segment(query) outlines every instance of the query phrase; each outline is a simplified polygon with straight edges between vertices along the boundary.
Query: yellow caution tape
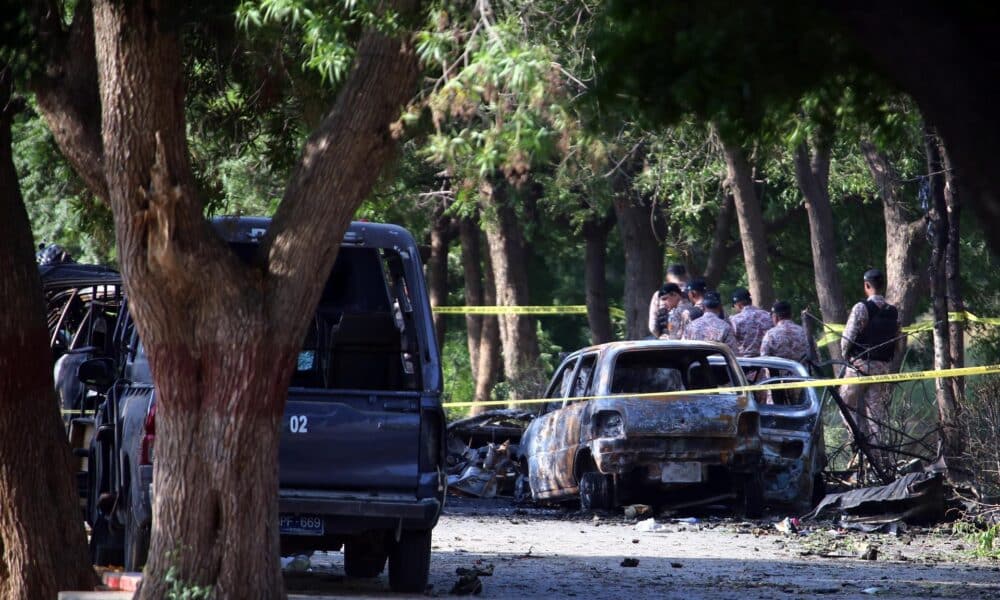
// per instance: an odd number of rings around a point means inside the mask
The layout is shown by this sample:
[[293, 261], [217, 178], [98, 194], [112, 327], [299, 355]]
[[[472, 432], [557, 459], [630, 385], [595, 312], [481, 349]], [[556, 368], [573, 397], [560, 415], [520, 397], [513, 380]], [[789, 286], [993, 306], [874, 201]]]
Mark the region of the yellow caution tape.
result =
[[592, 400], [606, 398], [663, 398], [707, 394], [723, 394], [758, 391], [816, 388], [846, 384], [863, 385], [943, 378], [962, 377], [991, 374], [1000, 374], [1000, 364], [994, 365], [898, 373], [852, 377], [791, 381], [771, 384], [725, 387], [709, 389], [670, 391], [634, 394], [613, 394], [603, 395], [549, 398], [538, 398], [515, 400], [501, 400], [477, 402], [470, 401], [442, 403], [443, 408], [452, 408], [478, 406], [502, 406], [528, 404], [538, 404], [554, 402]]
[[[432, 308], [433, 312], [440, 314], [468, 314], [491, 315], [508, 315], [513, 314], [524, 315], [587, 314], [587, 307], [583, 305], [551, 305], [549, 306], [440, 306]], [[610, 307], [609, 312], [612, 317], [619, 319], [625, 319], [625, 313], [623, 309], [615, 307]]]
[[[984, 325], [1000, 325], [1000, 318], [989, 318], [979, 317], [966, 311], [948, 313], [948, 322], [969, 322]], [[842, 334], [845, 328], [845, 324], [832, 324], [824, 323], [823, 326], [827, 331], [821, 339], [817, 341], [817, 345], [822, 346], [838, 342], [842, 339]], [[924, 320], [901, 328], [902, 333], [910, 334], [933, 330], [935, 325], [935, 321], [929, 320]]]

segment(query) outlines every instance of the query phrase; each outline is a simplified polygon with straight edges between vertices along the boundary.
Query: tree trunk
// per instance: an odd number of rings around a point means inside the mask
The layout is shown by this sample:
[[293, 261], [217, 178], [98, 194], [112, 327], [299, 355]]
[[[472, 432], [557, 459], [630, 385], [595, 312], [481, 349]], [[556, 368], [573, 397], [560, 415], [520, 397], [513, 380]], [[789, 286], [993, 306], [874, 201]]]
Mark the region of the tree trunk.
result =
[[[464, 297], [466, 306], [479, 306], [484, 305], [482, 257], [480, 241], [480, 231], [476, 222], [468, 218], [464, 218], [459, 221], [459, 234], [462, 256], [464, 283]], [[483, 324], [483, 315], [471, 314], [466, 314], [465, 318], [467, 333], [467, 344], [473, 381], [477, 381], [481, 335]]]
[[[481, 187], [481, 195], [492, 218], [486, 218], [485, 226], [495, 283], [497, 306], [523, 306], [529, 304], [528, 276], [523, 235], [509, 197], [506, 181], [499, 180], [494, 182], [484, 182]], [[540, 350], [538, 344], [535, 319], [528, 315], [508, 314], [499, 318], [505, 375], [512, 399], [529, 398], [541, 393], [544, 382], [544, 374], [539, 367]]]
[[[443, 214], [444, 206], [437, 209], [433, 218], [430, 233], [430, 247], [431, 251], [427, 266], [428, 278], [427, 284], [430, 303], [432, 307], [447, 306], [448, 283], [447, 279], [448, 271], [448, 258], [449, 248], [454, 236], [453, 218]], [[434, 327], [439, 350], [443, 348], [446, 333], [447, 315], [433, 313], [433, 319]]]
[[[501, 347], [499, 318], [493, 315], [484, 315], [482, 319], [482, 327], [480, 335], [480, 342], [477, 352], [478, 357], [476, 375], [475, 402], [482, 402], [489, 401], [494, 387], [498, 380], [501, 367]], [[488, 306], [497, 305], [496, 283], [490, 258], [487, 254], [483, 261], [483, 304]], [[480, 414], [485, 408], [483, 407], [473, 407], [472, 414]]]
[[[834, 223], [828, 188], [829, 174], [830, 148], [826, 141], [820, 141], [812, 153], [804, 142], [796, 148], [795, 155], [796, 178], [804, 197], [809, 224], [816, 290], [820, 306], [821, 316], [826, 323], [843, 323], [847, 315], [837, 267], [837, 256], [834, 235]], [[839, 360], [841, 356], [839, 341], [827, 346], [832, 358]]]
[[709, 289], [716, 289], [724, 276], [725, 270], [732, 258], [732, 251], [735, 247], [731, 242], [731, 230], [735, 205], [732, 193], [725, 193], [716, 220], [712, 243], [704, 272], [704, 278]]
[[34, 256], [34, 244], [13, 161], [10, 129], [14, 106], [9, 95], [11, 85], [5, 65], [0, 65], [0, 274], [0, 302], [4, 308], [0, 313], [0, 465], [0, 599], [55, 598], [60, 590], [92, 590], [97, 580], [90, 564], [86, 538], [80, 515], [74, 465], [54, 394], [52, 354], [49, 347], [41, 284]]
[[774, 301], [774, 294], [772, 274], [767, 259], [767, 240], [763, 221], [761, 204], [755, 190], [750, 166], [741, 148], [724, 142], [724, 152], [727, 168], [727, 182], [733, 194], [751, 295], [757, 306], [770, 306]]
[[585, 244], [585, 287], [588, 324], [591, 332], [591, 342], [596, 345], [614, 340], [614, 332], [610, 316], [607, 288], [606, 265], [608, 236], [614, 224], [614, 212], [601, 219], [594, 218], [584, 222], [583, 229]]
[[629, 340], [643, 339], [651, 335], [648, 325], [649, 305], [653, 293], [658, 290], [663, 279], [663, 245], [661, 232], [662, 220], [659, 208], [647, 200], [634, 201], [628, 194], [618, 194], [613, 201], [625, 256], [624, 310], [626, 315], [626, 335]]
[[151, 551], [140, 598], [164, 598], [175, 584], [202, 589], [217, 598], [284, 597], [279, 561], [277, 451], [281, 419], [294, 360], [353, 213], [366, 196], [396, 146], [388, 125], [397, 119], [416, 82], [418, 63], [409, 43], [374, 33], [364, 34], [352, 68], [333, 107], [310, 138], [256, 258], [246, 266], [214, 236], [203, 217], [187, 155], [179, 23], [157, 3], [124, 3], [102, 0], [94, 3], [95, 44], [100, 83], [105, 174], [116, 225], [118, 253], [133, 316], [148, 352], [157, 392], [157, 440]]
[[[930, 285], [935, 325], [933, 334], [934, 360], [934, 369], [948, 369], [951, 365], [950, 334], [948, 321], [947, 286], [945, 259], [947, 251], [949, 229], [947, 203], [945, 198], [943, 168], [937, 136], [929, 132], [925, 134], [928, 175], [930, 182], [930, 194], [933, 207], [930, 212], [929, 235], [931, 244]], [[941, 453], [948, 459], [962, 457], [962, 446], [959, 421], [960, 411], [951, 381], [947, 378], [937, 378], [936, 383], [936, 393], [941, 433]]]
[[[948, 241], [945, 256], [946, 291], [949, 312], [961, 313], [965, 310], [961, 287], [960, 260], [960, 228], [961, 204], [958, 196], [955, 176], [946, 147], [941, 145], [941, 155], [945, 179], [944, 195], [948, 217]], [[964, 355], [965, 343], [964, 337], [965, 321], [960, 319], [949, 323], [949, 332], [952, 369], [965, 367]], [[953, 394], [960, 406], [965, 399], [965, 377], [952, 378]]]
[[[928, 280], [925, 262], [925, 218], [917, 212], [907, 207], [902, 191], [899, 187], [899, 179], [887, 156], [877, 150], [871, 142], [862, 139], [861, 149], [882, 201], [886, 236], [886, 253], [885, 257], [887, 288], [886, 299], [897, 307], [901, 325], [905, 326], [913, 323], [917, 304]], [[907, 346], [907, 336], [902, 336], [897, 344], [892, 367], [893, 372], [899, 369]]]

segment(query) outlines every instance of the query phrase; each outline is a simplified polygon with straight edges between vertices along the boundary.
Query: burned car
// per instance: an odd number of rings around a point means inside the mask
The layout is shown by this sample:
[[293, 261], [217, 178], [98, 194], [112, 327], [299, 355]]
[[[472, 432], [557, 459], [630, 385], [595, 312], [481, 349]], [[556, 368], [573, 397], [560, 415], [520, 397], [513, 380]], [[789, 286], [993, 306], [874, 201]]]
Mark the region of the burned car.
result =
[[544, 397], [552, 399], [526, 429], [520, 443], [533, 499], [559, 502], [579, 499], [582, 509], [610, 508], [628, 501], [641, 500], [662, 506], [727, 500], [748, 516], [758, 516], [763, 510], [762, 450], [758, 408], [753, 398], [745, 393], [715, 392], [716, 388], [746, 386], [745, 376], [728, 347], [708, 342], [651, 340], [638, 342], [614, 342], [582, 349], [568, 356], [557, 370]]
[[[753, 392], [759, 412], [764, 464], [764, 496], [768, 504], [785, 506], [806, 512], [824, 496], [825, 488], [822, 472], [826, 464], [824, 433], [821, 411], [821, 401], [816, 388], [762, 390]], [[758, 385], [802, 381], [811, 379], [805, 366], [798, 362], [776, 357], [761, 356], [737, 359], [749, 383]], [[713, 359], [713, 364], [721, 364], [721, 359]]]

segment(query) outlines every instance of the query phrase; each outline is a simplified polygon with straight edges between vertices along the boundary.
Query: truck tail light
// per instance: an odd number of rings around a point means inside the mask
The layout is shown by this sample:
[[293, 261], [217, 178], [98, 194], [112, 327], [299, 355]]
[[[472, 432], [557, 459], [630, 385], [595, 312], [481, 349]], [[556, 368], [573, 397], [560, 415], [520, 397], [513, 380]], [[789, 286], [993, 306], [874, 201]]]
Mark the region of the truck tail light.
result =
[[739, 415], [737, 425], [737, 435], [747, 437], [759, 435], [759, 414], [756, 412], [744, 412]]
[[140, 449], [140, 465], [152, 465], [154, 453], [155, 429], [155, 424], [156, 404], [153, 403], [148, 412], [144, 424], [144, 432]]
[[419, 455], [419, 466], [421, 472], [433, 471], [441, 464], [443, 453], [443, 443], [442, 420], [436, 412], [426, 410], [421, 412], [420, 426]]

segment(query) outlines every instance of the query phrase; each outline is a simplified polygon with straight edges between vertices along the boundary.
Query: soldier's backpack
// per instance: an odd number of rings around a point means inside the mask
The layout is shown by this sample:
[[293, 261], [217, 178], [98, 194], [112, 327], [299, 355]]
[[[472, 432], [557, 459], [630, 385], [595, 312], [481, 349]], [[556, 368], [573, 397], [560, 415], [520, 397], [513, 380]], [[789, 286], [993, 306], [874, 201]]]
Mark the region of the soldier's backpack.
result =
[[855, 358], [885, 362], [890, 362], [894, 355], [896, 343], [895, 339], [898, 335], [898, 312], [895, 306], [887, 304], [881, 307], [870, 299], [864, 302], [867, 312], [867, 325], [860, 333], [852, 344], [848, 354], [849, 358]]

